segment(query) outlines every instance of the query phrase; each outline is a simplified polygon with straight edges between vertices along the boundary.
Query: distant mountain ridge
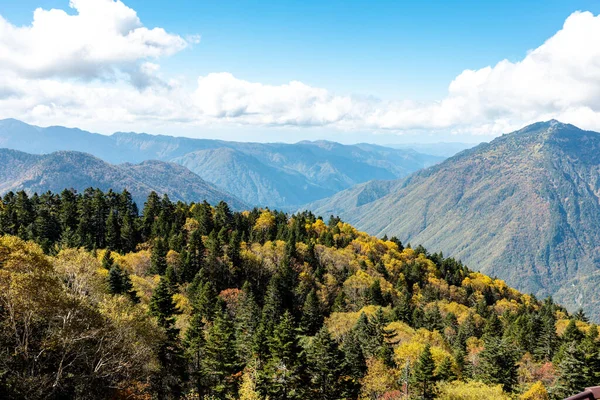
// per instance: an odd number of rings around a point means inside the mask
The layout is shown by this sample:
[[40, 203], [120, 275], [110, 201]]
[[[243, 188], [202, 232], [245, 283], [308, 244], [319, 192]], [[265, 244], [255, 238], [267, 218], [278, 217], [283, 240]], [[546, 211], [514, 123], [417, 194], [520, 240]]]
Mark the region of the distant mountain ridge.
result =
[[395, 181], [375, 181], [357, 186], [307, 206], [319, 215], [338, 214], [359, 228], [378, 235], [397, 235], [401, 240], [441, 250], [447, 255], [459, 258], [472, 268], [500, 277], [521, 290], [543, 296], [551, 294], [572, 309], [583, 306], [596, 320], [600, 320], [600, 293], [595, 289], [600, 280], [600, 134], [553, 120], [534, 124], [462, 152], [439, 164]]
[[44, 154], [64, 150], [86, 152], [111, 163], [131, 162], [136, 163], [148, 160], [172, 161], [185, 166], [205, 180], [217, 185], [224, 190], [235, 194], [248, 203], [255, 205], [289, 208], [330, 196], [339, 191], [373, 179], [396, 179], [441, 161], [443, 157], [422, 154], [410, 149], [396, 149], [368, 144], [348, 145], [325, 141], [310, 142], [306, 141], [294, 144], [276, 143], [248, 143], [119, 132], [109, 136], [95, 134], [74, 128], [54, 127], [43, 128], [30, 125], [14, 119], [0, 120], [0, 146], [36, 154]]
[[222, 200], [227, 202], [234, 208], [240, 210], [249, 208], [248, 204], [210, 184], [180, 165], [159, 161], [147, 161], [137, 164], [128, 164], [112, 165], [86, 153], [70, 151], [61, 151], [43, 155], [35, 155], [8, 149], [0, 149], [0, 193], [23, 190], [29, 193], [42, 193], [50, 190], [57, 193], [66, 188], [72, 188], [81, 191], [89, 187], [99, 188], [103, 190], [112, 189], [116, 191], [128, 190], [140, 208], [151, 191], [155, 191], [160, 195], [167, 193], [173, 201], [201, 202], [205, 200], [214, 205]]

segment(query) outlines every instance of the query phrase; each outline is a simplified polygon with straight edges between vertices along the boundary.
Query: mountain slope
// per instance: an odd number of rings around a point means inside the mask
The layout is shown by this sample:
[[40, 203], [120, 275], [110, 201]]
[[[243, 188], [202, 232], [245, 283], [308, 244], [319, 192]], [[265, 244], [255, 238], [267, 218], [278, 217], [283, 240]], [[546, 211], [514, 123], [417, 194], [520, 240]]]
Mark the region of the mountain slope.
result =
[[[600, 154], [600, 134], [581, 130], [573, 126], [551, 121], [535, 124], [460, 153], [440, 164], [416, 173], [405, 179], [391, 183], [374, 182], [339, 193], [330, 199], [307, 206], [318, 214], [337, 214], [371, 233], [395, 235], [402, 240], [441, 250], [445, 253], [461, 259], [472, 267], [490, 275], [496, 275], [520, 289], [542, 296], [552, 294], [572, 309], [581, 306], [597, 315], [600, 308], [600, 297], [595, 288], [595, 283], [600, 282]], [[365, 201], [365, 194], [373, 193], [377, 187], [380, 192]]]
[[109, 136], [94, 134], [82, 130], [59, 127], [40, 128], [15, 120], [0, 120], [0, 146], [37, 154], [42, 154], [62, 150], [70, 150], [86, 152], [112, 163], [132, 162], [137, 163], [147, 160], [172, 161], [186, 166], [206, 180], [234, 193], [247, 202], [253, 204], [282, 207], [292, 207], [326, 197], [357, 184], [374, 179], [396, 179], [441, 161], [442, 157], [426, 155], [407, 149], [396, 149], [365, 144], [347, 145], [325, 141], [292, 143], [246, 143], [119, 132]]
[[251, 156], [230, 148], [219, 148], [215, 149], [195, 151], [173, 160], [173, 161], [186, 167], [200, 176], [204, 179], [208, 180], [231, 193], [236, 193], [239, 197], [243, 198], [251, 204], [300, 204], [304, 198], [318, 199], [332, 194], [335, 192], [313, 184], [303, 175], [299, 173], [282, 171], [276, 168], [270, 168]]
[[0, 193], [11, 191], [24, 190], [30, 193], [41, 193], [49, 190], [59, 192], [65, 188], [72, 188], [81, 191], [88, 187], [95, 187], [105, 190], [111, 188], [117, 191], [127, 188], [132, 194], [135, 201], [141, 206], [150, 192], [155, 191], [160, 194], [167, 193], [171, 199], [176, 200], [201, 202], [206, 199], [210, 203], [215, 204], [222, 200], [229, 202], [235, 209], [243, 209], [249, 207], [244, 202], [206, 182], [199, 177], [180, 165], [156, 161], [148, 161], [138, 164], [111, 165], [86, 153], [67, 151], [56, 152], [46, 155], [33, 155], [14, 150], [0, 149]]

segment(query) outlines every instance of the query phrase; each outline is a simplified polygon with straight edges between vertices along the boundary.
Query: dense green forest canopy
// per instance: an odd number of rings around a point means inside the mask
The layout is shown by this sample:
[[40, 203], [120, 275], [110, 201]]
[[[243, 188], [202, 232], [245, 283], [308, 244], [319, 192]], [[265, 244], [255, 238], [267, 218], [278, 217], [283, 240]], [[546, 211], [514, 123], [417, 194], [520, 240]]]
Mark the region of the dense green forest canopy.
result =
[[403, 244], [396, 238], [374, 238], [332, 216], [326, 221], [308, 212], [292, 215], [266, 209], [232, 212], [227, 204], [185, 204], [151, 192], [140, 213], [129, 192], [105, 192], [90, 188], [79, 194], [69, 190], [28, 197], [25, 192], [5, 194], [0, 205], [0, 373], [0, 398], [235, 399], [471, 399], [484, 398], [559, 399], [600, 382], [600, 348], [597, 325], [590, 324], [582, 311], [572, 315], [549, 298], [542, 301], [508, 287], [504, 282], [472, 271], [454, 259]]

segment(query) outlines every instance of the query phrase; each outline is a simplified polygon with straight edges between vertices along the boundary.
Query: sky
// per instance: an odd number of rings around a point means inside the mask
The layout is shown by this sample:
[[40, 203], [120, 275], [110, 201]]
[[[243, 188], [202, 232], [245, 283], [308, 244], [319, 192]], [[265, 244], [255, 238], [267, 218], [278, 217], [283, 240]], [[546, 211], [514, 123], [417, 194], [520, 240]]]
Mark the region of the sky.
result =
[[12, 1], [0, 0], [0, 118], [15, 118], [38, 125], [65, 125], [107, 134], [118, 130], [250, 141], [286, 141], [326, 139], [347, 143], [362, 142], [384, 143], [456, 141], [480, 142], [540, 120], [556, 119], [600, 132], [600, 1], [557, 0], [499, 1], [228, 1], [86, 0]]

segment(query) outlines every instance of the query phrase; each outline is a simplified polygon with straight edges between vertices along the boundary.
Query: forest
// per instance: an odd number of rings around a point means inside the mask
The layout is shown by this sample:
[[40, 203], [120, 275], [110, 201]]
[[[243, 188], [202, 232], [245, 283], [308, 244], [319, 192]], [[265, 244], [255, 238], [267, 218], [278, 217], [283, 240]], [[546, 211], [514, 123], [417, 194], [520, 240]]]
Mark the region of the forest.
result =
[[333, 215], [324, 219], [307, 212], [291, 215], [266, 208], [233, 213], [224, 201], [217, 204], [172, 202], [167, 195], [150, 194], [141, 211], [126, 190], [120, 193], [90, 188], [78, 194], [72, 190], [28, 196], [24, 191], [4, 195], [0, 204], [0, 395], [4, 399], [285, 399], [514, 399], [531, 400], [560, 399], [600, 383], [600, 347], [598, 329], [582, 311], [571, 313], [550, 298], [538, 299], [510, 288], [503, 281], [478, 273], [452, 258], [387, 237], [378, 238], [362, 233]]

